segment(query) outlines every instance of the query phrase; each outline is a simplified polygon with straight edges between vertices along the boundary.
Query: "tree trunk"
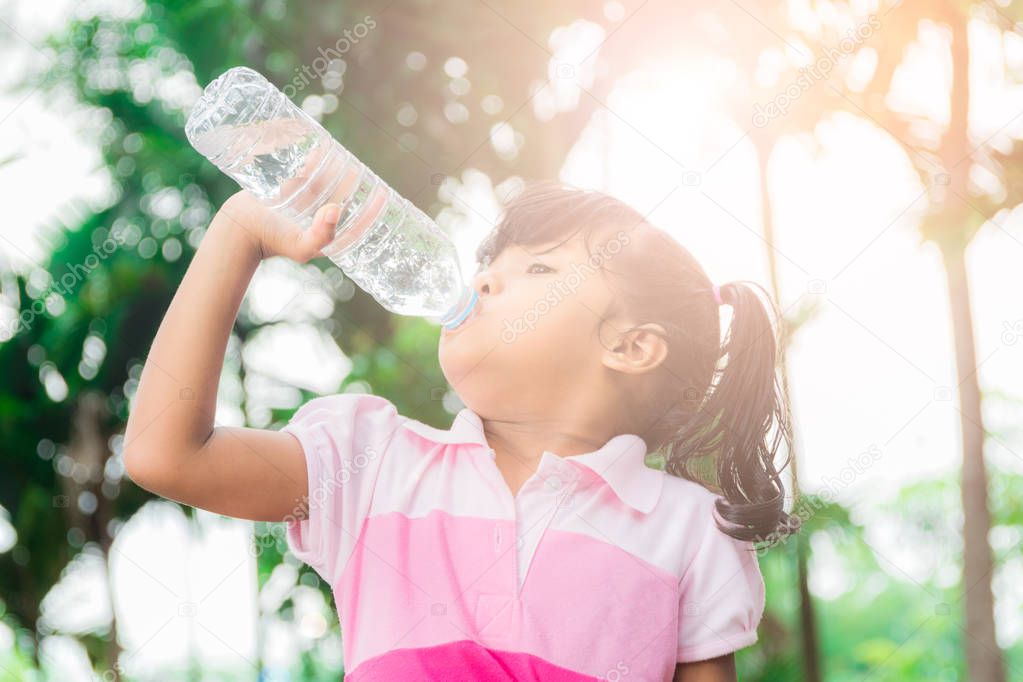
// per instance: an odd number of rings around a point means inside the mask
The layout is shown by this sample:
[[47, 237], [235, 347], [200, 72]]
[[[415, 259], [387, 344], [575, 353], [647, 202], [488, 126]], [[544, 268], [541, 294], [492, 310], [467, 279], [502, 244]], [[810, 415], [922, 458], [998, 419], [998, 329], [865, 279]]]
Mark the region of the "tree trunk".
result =
[[954, 333], [960, 408], [963, 455], [961, 488], [964, 544], [963, 583], [965, 610], [965, 638], [968, 679], [980, 682], [1004, 682], [1005, 674], [1001, 653], [997, 643], [994, 620], [994, 600], [990, 582], [994, 564], [988, 538], [990, 523], [986, 469], [983, 450], [984, 433], [981, 409], [981, 396], [976, 371], [976, 356], [964, 250], [953, 246], [943, 250]]
[[[822, 678], [817, 624], [808, 582], [809, 538], [800, 530], [793, 539], [796, 548], [797, 582], [799, 597], [799, 614], [803, 669], [803, 681], [808, 682], [821, 682]], [[776, 241], [773, 219], [773, 210], [769, 191], [767, 170], [773, 141], [765, 135], [753, 134], [752, 138], [758, 163], [759, 191], [761, 199], [761, 216], [772, 298], [780, 305], [780, 290], [774, 246]], [[779, 341], [779, 370], [786, 415], [792, 413], [789, 404], [789, 385], [786, 360], [788, 348], [787, 324], [779, 320], [779, 327], [782, 331]], [[795, 436], [793, 432], [789, 468], [794, 509], [800, 504], [800, 496]]]
[[[104, 394], [94, 391], [85, 391], [79, 396], [73, 418], [71, 438], [68, 452], [75, 464], [84, 467], [87, 474], [85, 482], [79, 485], [71, 476], [63, 478], [64, 490], [68, 500], [68, 514], [72, 526], [83, 529], [88, 540], [96, 543], [102, 549], [105, 561], [104, 569], [111, 615], [110, 630], [104, 653], [105, 679], [116, 682], [122, 678], [119, 661], [121, 650], [118, 634], [118, 625], [114, 584], [111, 579], [110, 560], [113, 539], [109, 533], [109, 525], [113, 517], [110, 500], [103, 493], [104, 469], [109, 453], [104, 423], [108, 416]], [[91, 492], [97, 502], [93, 513], [87, 515], [77, 505], [78, 496], [85, 491]]]
[[968, 13], [963, 7], [950, 3], [945, 16], [952, 33], [950, 45], [952, 72], [949, 125], [940, 150], [949, 188], [938, 210], [935, 223], [939, 228], [937, 239], [945, 267], [954, 335], [963, 453], [961, 492], [963, 512], [963, 597], [965, 605], [965, 642], [968, 678], [976, 682], [1004, 682], [1005, 674], [1001, 651], [997, 644], [994, 621], [994, 601], [990, 582], [994, 564], [988, 538], [990, 523], [987, 495], [987, 479], [983, 452], [984, 436], [980, 390], [976, 372], [977, 362], [965, 259], [965, 252], [972, 236], [965, 200], [969, 195], [969, 173], [972, 150], [969, 138], [970, 56], [967, 27]]
[[801, 530], [794, 539], [796, 546], [797, 568], [797, 580], [799, 595], [799, 615], [801, 640], [803, 655], [802, 659], [804, 674], [803, 679], [807, 682], [821, 682], [822, 678], [820, 653], [816, 617], [808, 584], [808, 560], [810, 552], [809, 539]]

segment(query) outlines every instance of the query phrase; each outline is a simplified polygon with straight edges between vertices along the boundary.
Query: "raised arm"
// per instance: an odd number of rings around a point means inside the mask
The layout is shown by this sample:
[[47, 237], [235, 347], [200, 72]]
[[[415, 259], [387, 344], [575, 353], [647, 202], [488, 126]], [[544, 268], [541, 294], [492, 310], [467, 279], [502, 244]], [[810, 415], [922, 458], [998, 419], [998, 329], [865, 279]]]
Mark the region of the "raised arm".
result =
[[317, 255], [332, 238], [340, 208], [332, 203], [321, 208], [308, 232], [270, 212], [250, 194], [242, 190], [226, 201], [213, 219], [163, 319], [145, 363], [137, 391], [133, 399], [125, 436], [124, 459], [127, 475], [140, 486], [160, 496], [225, 515], [254, 520], [277, 521], [299, 514], [308, 487], [304, 456], [298, 441], [290, 434], [269, 430], [217, 426], [214, 421], [218, 383], [228, 339], [244, 293], [262, 257], [282, 255], [304, 262]]

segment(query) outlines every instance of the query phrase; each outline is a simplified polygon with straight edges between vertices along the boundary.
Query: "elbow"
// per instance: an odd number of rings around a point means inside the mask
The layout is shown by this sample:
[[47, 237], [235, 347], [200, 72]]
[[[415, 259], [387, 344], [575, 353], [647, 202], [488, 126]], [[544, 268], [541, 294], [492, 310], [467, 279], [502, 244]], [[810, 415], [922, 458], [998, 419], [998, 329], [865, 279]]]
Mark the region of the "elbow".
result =
[[152, 448], [146, 448], [146, 442], [139, 443], [136, 413], [130, 413], [124, 436], [124, 443], [121, 455], [125, 475], [138, 486], [149, 489], [145, 483], [150, 479], [151, 471], [154, 467]]
[[151, 463], [145, 455], [134, 449], [125, 449], [122, 454], [124, 469], [126, 476], [139, 487], [148, 490], [153, 491], [154, 485], [153, 480], [154, 478], [153, 471], [156, 467]]
[[189, 459], [188, 453], [192, 451], [177, 438], [173, 438], [170, 434], [152, 429], [145, 430], [144, 435], [136, 429], [134, 420], [130, 416], [125, 435], [122, 459], [125, 475], [138, 486], [155, 494], [166, 497], [180, 477], [183, 463]]
[[137, 486], [154, 494], [165, 497], [173, 494], [172, 486], [173, 482], [172, 467], [161, 457], [152, 452], [141, 452], [136, 449], [125, 449], [122, 456], [125, 474]]

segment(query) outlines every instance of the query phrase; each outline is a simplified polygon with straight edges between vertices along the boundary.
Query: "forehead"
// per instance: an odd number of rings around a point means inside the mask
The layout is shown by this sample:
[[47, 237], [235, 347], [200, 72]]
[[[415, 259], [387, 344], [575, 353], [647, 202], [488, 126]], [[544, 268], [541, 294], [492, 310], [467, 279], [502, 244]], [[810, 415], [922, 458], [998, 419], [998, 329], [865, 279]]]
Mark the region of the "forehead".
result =
[[507, 254], [508, 258], [548, 257], [566, 255], [566, 254], [584, 258], [592, 253], [599, 251], [602, 241], [608, 239], [609, 229], [600, 229], [580, 230], [572, 235], [534, 243], [525, 244], [509, 243], [498, 257]]

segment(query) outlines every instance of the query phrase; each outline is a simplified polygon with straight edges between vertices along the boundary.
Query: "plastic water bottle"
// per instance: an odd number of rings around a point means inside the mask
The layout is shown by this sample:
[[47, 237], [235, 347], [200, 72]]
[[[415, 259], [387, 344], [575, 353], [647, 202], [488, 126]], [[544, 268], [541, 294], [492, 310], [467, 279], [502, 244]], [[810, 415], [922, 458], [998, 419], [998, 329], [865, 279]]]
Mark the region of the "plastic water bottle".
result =
[[333, 242], [322, 252], [385, 308], [398, 314], [426, 316], [451, 329], [465, 320], [477, 301], [476, 291], [464, 282], [454, 245], [434, 221], [391, 188], [350, 153], [319, 124], [258, 72], [246, 67], [234, 67], [208, 84], [186, 121], [186, 135], [192, 146], [240, 185], [288, 219], [308, 229], [318, 208], [329, 201], [341, 205], [342, 211]]

